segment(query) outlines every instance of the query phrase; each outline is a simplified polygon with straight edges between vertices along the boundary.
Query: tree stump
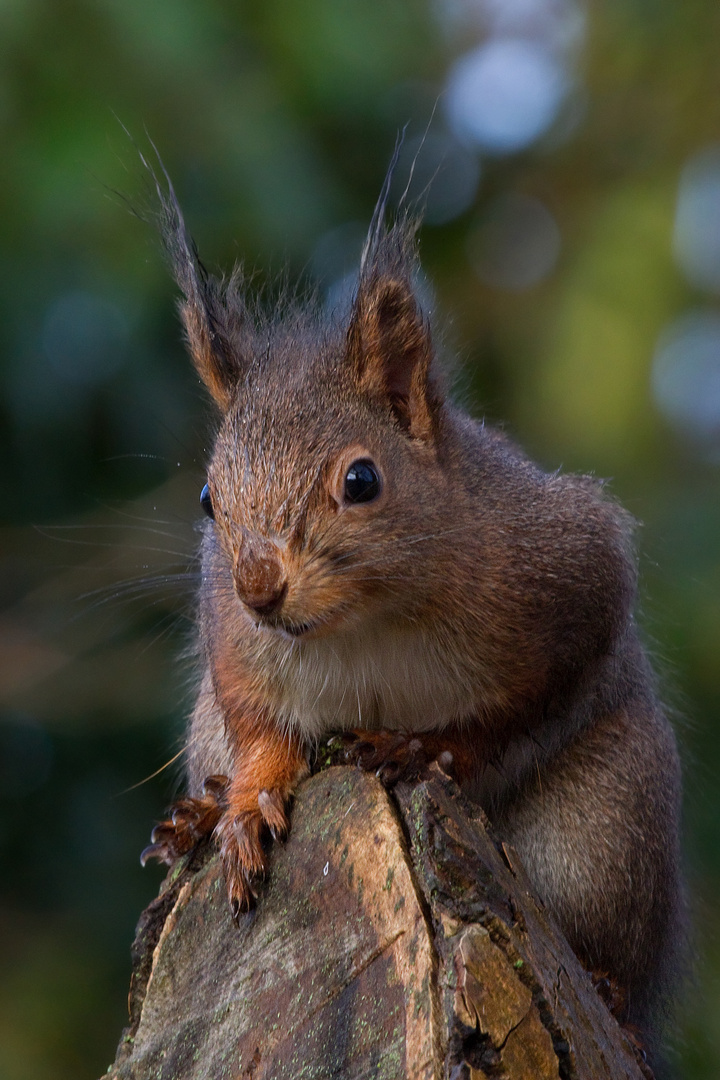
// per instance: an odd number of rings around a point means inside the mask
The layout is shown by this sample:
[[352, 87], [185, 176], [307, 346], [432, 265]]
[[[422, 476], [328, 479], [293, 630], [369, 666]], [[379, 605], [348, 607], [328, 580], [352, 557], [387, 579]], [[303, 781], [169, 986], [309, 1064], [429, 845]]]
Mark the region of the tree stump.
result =
[[130, 1021], [108, 1074], [115, 1080], [442, 1080], [474, 1080], [488, 1076], [517, 1080], [596, 1080], [641, 1079], [648, 1074], [543, 905], [535, 897], [514, 851], [494, 840], [482, 811], [465, 799], [452, 781], [434, 764], [422, 782], [387, 792], [376, 779], [350, 767], [331, 767], [304, 781], [294, 802], [291, 839], [272, 848], [268, 878], [261, 888], [257, 908], [235, 924], [230, 916], [221, 864], [210, 845], [178, 863], [141, 919], [133, 949], [134, 969], [129, 997]]

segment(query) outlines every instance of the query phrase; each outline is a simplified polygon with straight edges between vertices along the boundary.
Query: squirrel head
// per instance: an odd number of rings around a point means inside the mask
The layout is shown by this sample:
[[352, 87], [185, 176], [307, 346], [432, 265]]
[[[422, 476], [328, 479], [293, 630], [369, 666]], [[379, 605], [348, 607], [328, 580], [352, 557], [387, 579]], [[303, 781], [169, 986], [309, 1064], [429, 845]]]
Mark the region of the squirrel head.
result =
[[413, 223], [407, 219], [385, 226], [384, 203], [377, 208], [363, 255], [351, 311], [344, 319], [327, 315], [319, 304], [293, 302], [266, 314], [246, 296], [239, 271], [224, 283], [209, 276], [198, 258], [171, 190], [163, 203], [166, 243], [182, 293], [180, 308], [191, 359], [220, 411], [220, 423], [202, 502], [212, 519], [215, 576], [231, 574], [236, 601], [256, 624], [297, 637], [320, 634], [377, 613], [420, 602], [423, 581], [408, 589], [408, 577], [417, 573], [412, 545], [442, 525], [445, 486], [438, 459], [444, 400], [434, 371], [431, 332], [412, 285], [416, 262]]

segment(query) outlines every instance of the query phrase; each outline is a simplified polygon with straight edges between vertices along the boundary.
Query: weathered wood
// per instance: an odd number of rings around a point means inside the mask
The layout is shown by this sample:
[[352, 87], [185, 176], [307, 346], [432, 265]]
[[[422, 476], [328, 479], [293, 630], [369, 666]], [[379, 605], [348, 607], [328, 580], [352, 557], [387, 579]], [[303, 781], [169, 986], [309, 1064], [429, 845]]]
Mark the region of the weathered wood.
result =
[[263, 885], [256, 910], [235, 924], [231, 921], [219, 859], [209, 848], [177, 866], [141, 920], [135, 945], [129, 1023], [109, 1075], [116, 1080], [361, 1080], [451, 1080], [496, 1076], [514, 1080], [642, 1078], [643, 1072], [631, 1047], [542, 905], [535, 900], [515, 854], [494, 841], [480, 812], [435, 765], [426, 780], [413, 787], [400, 784], [392, 796], [375, 779], [348, 767], [327, 769], [304, 782], [294, 805], [290, 841], [272, 848], [268, 881]]

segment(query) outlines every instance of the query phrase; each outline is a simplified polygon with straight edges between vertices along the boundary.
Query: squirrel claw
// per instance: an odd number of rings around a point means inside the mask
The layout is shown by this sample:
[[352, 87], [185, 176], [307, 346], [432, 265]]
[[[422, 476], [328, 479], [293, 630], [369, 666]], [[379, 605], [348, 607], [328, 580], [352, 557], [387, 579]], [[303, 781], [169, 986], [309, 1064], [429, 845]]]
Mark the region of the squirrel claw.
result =
[[355, 764], [361, 769], [374, 772], [386, 788], [391, 788], [401, 780], [412, 781], [418, 778], [427, 764], [427, 757], [421, 740], [417, 738], [409, 738], [405, 734], [386, 730], [367, 732], [352, 733], [352, 741], [346, 748], [343, 755], [346, 762]]
[[446, 750], [441, 752], [436, 759], [436, 761], [441, 770], [449, 777], [453, 778], [454, 774], [454, 758], [452, 753]]
[[326, 747], [329, 757], [330, 764], [345, 764], [349, 760], [348, 755], [352, 753], [354, 749], [360, 741], [358, 735], [352, 731], [337, 733], [327, 740]]
[[140, 865], [144, 868], [150, 859], [156, 859], [171, 866], [174, 860], [170, 854], [166, 844], [158, 843], [152, 843], [143, 849], [140, 856]]
[[230, 781], [226, 775], [213, 775], [205, 778], [202, 787], [203, 795], [213, 797], [220, 802], [225, 795]]
[[613, 1014], [620, 1024], [624, 1024], [627, 1008], [627, 992], [606, 971], [591, 971], [591, 977], [594, 988], [609, 1010]]
[[250, 880], [244, 879], [237, 879], [233, 884], [233, 892], [230, 896], [230, 885], [228, 888], [230, 903], [231, 916], [236, 925], [240, 924], [241, 917], [254, 909], [256, 905], [257, 897], [257, 890], [251, 886]]
[[235, 861], [231, 867], [223, 855], [228, 897], [231, 915], [235, 922], [239, 923], [241, 916], [254, 908], [257, 898], [257, 890], [250, 877]]
[[259, 810], [265, 824], [274, 840], [285, 840], [289, 831], [289, 820], [285, 808], [285, 801], [279, 791], [263, 789], [258, 793], [258, 802]]
[[371, 742], [356, 739], [346, 747], [343, 755], [346, 762], [356, 764], [365, 769], [372, 769], [371, 759], [375, 754], [375, 748]]
[[227, 777], [212, 776], [207, 778], [203, 786], [203, 794], [199, 797], [187, 797], [179, 800], [169, 809], [169, 817], [155, 826], [151, 834], [151, 844], [141, 852], [141, 865], [145, 866], [148, 860], [154, 858], [171, 866], [178, 859], [192, 850], [205, 837], [211, 834], [220, 820], [223, 809], [222, 799], [227, 785]]
[[353, 732], [342, 732], [332, 735], [326, 744], [330, 751], [341, 750], [353, 742], [357, 741], [358, 736]]
[[240, 925], [241, 917], [251, 911], [255, 906], [257, 897], [256, 892], [250, 889], [246, 881], [242, 886], [237, 895], [233, 895], [230, 899], [230, 906], [231, 916], [236, 925]]
[[376, 770], [375, 775], [386, 787], [392, 787], [399, 780], [401, 771], [398, 763], [394, 761], [390, 761], [383, 764]]

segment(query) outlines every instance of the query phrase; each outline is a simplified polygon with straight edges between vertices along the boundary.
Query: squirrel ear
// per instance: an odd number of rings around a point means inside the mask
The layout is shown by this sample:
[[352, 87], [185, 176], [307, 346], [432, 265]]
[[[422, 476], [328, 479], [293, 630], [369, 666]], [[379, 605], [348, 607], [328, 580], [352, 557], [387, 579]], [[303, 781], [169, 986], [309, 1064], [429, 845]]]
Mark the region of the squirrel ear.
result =
[[153, 169], [141, 154], [141, 158], [151, 174], [160, 203], [159, 223], [161, 235], [178, 285], [184, 295], [179, 305], [191, 358], [202, 380], [221, 409], [227, 409], [243, 369], [240, 346], [241, 332], [246, 323], [244, 306], [238, 288], [238, 275], [233, 275], [227, 283], [221, 283], [209, 276], [199, 257], [194, 243], [189, 235], [170, 179], [159, 157], [158, 161], [165, 177], [166, 187], [162, 187]]
[[176, 276], [185, 294], [179, 305], [189, 351], [196, 369], [215, 401], [223, 411], [227, 409], [242, 371], [242, 366], [237, 348], [236, 325], [241, 322], [238, 297], [213, 279], [208, 278], [198, 260], [193, 268], [184, 272], [185, 281], [193, 273], [192, 288], [187, 290], [176, 268]]
[[361, 390], [388, 403], [401, 426], [413, 436], [422, 439], [431, 439], [441, 398], [430, 374], [432, 351], [430, 329], [419, 307], [409, 282], [401, 276], [372, 273], [365, 281], [361, 279], [348, 330], [348, 357]]

